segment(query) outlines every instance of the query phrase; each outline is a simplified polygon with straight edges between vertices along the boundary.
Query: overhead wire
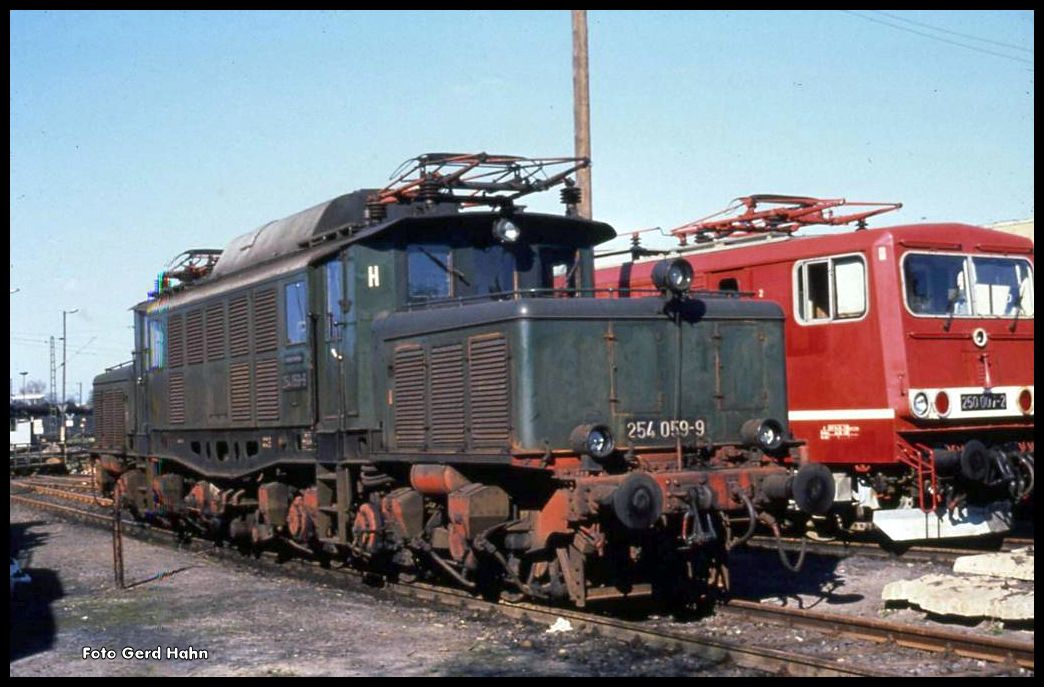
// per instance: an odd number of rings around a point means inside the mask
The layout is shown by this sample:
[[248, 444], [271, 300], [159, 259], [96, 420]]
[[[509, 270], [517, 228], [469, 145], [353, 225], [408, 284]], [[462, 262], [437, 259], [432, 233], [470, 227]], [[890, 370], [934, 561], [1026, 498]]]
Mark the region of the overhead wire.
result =
[[952, 45], [1026, 64], [1033, 65], [1033, 61], [1022, 58], [993, 51], [952, 40], [913, 29], [872, 17], [867, 16], [851, 10], [839, 10], [842, 12], [864, 20], [880, 24], [942, 42]]
[[871, 10], [871, 12], [900, 21], [927, 28], [935, 31], [979, 41], [999, 46], [1032, 54], [1033, 50], [1029, 48], [1006, 43], [950, 30], [940, 27], [906, 18], [886, 12], [877, 10]]

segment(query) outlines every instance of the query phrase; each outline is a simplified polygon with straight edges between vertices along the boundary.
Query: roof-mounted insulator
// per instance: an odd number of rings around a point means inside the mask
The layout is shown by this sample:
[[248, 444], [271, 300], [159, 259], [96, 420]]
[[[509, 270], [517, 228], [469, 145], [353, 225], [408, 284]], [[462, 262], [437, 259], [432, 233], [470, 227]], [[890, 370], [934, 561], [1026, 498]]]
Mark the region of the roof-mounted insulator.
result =
[[570, 178], [565, 181], [565, 187], [561, 189], [560, 194], [561, 201], [566, 207], [566, 216], [573, 216], [577, 214], [578, 208], [582, 198], [582, 192], [580, 188], [575, 186], [575, 182]]
[[442, 185], [437, 179], [431, 178], [425, 178], [420, 182], [416, 198], [420, 201], [430, 205], [436, 203], [439, 199]]
[[367, 202], [365, 206], [365, 217], [369, 223], [378, 223], [384, 220], [387, 216], [387, 206], [372, 197]]

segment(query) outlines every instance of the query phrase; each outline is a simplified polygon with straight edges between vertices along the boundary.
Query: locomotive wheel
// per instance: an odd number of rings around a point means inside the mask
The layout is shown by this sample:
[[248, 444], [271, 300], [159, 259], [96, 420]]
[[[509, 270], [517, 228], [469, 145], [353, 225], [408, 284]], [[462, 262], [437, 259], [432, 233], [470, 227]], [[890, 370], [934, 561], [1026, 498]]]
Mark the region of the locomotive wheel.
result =
[[1018, 501], [1023, 501], [1028, 500], [1033, 491], [1035, 480], [1033, 454], [1025, 455], [1019, 454], [1013, 462], [1013, 471], [1016, 477], [1012, 486], [1013, 492], [1013, 497]]
[[353, 543], [357, 551], [367, 556], [372, 556], [377, 550], [377, 536], [381, 526], [379, 510], [369, 503], [361, 505], [353, 522], [352, 531]]
[[524, 593], [506, 589], [500, 591], [500, 599], [508, 603], [518, 603], [524, 601], [526, 597]]
[[289, 508], [287, 514], [287, 528], [290, 535], [296, 540], [300, 542], [307, 542], [314, 538], [315, 532], [315, 528], [314, 523], [305, 506], [303, 497], [299, 495], [294, 498]]
[[102, 496], [111, 496], [115, 483], [115, 479], [96, 462], [93, 466], [93, 482], [96, 493]]

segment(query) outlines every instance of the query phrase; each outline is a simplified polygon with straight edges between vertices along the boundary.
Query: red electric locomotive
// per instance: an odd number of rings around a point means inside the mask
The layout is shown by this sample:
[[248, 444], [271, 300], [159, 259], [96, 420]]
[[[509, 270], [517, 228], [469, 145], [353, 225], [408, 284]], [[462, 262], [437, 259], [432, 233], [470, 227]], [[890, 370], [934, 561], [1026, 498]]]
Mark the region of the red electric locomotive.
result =
[[[1033, 487], [1034, 415], [1033, 348], [1033, 242], [1025, 238], [954, 222], [866, 229], [866, 218], [901, 206], [897, 204], [857, 204], [875, 207], [845, 215], [832, 214], [847, 201], [762, 195], [741, 198], [735, 207], [672, 231], [682, 245], [671, 251], [653, 251], [640, 247], [635, 233], [631, 250], [603, 255], [595, 286], [625, 290], [647, 288], [653, 268], [665, 255], [682, 255], [695, 269], [694, 288], [741, 291], [780, 303], [784, 309], [790, 426], [797, 437], [806, 441], [810, 460], [827, 464], [835, 474], [838, 523], [850, 530], [874, 526], [894, 541], [976, 536], [1007, 532], [1011, 527], [1013, 505], [1029, 497]], [[857, 221], [858, 230], [828, 235], [794, 236], [795, 229], [811, 224], [844, 224]], [[612, 264], [612, 255], [631, 254], [622, 264]]]

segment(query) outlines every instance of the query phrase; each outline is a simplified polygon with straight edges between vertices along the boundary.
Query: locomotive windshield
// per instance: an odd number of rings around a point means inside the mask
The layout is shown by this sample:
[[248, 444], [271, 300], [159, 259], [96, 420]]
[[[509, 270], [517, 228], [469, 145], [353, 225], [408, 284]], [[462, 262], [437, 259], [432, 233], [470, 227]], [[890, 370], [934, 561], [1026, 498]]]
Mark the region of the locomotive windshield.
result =
[[906, 304], [912, 314], [925, 316], [992, 317], [1033, 317], [1033, 294], [1032, 269], [1028, 260], [1016, 258], [932, 254], [909, 254], [904, 257], [903, 270]]
[[453, 298], [510, 297], [520, 292], [530, 295], [575, 295], [582, 286], [581, 276], [590, 274], [591, 270], [582, 270], [582, 266], [592, 260], [591, 249], [562, 245], [534, 245], [521, 243], [458, 247], [431, 243], [412, 244], [406, 247], [407, 300], [412, 303], [423, 303]]

